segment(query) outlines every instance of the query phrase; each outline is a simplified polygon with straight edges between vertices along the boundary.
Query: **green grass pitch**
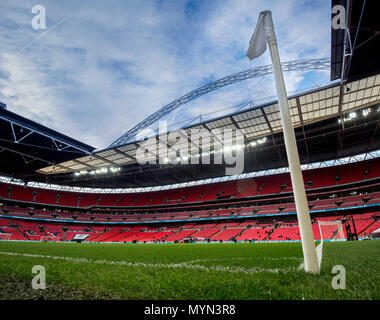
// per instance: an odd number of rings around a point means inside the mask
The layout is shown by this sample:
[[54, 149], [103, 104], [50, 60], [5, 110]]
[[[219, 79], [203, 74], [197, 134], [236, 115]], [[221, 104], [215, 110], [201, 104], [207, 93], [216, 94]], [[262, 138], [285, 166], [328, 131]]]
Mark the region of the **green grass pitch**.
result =
[[[380, 240], [353, 242], [324, 242], [321, 273], [317, 275], [307, 274], [298, 268], [302, 261], [301, 243], [176, 244], [126, 244], [64, 243], [0, 242], [0, 299], [195, 299], [307, 299], [380, 299]], [[32, 268], [35, 264], [45, 266], [47, 288], [43, 290], [35, 290], [30, 287], [33, 276]], [[342, 265], [346, 271], [346, 289], [334, 290], [331, 284], [334, 275], [332, 269], [334, 265]]]

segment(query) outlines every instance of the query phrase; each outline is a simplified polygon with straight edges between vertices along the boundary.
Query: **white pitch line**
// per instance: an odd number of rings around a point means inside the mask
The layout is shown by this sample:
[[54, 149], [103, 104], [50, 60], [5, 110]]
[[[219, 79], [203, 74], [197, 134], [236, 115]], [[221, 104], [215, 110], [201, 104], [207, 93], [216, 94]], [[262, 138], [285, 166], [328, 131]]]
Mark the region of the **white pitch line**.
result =
[[100, 264], [119, 265], [131, 267], [139, 267], [162, 268], [179, 268], [192, 269], [206, 271], [222, 271], [234, 273], [246, 273], [250, 274], [262, 272], [277, 273], [282, 272], [286, 272], [297, 271], [297, 268], [250, 268], [238, 267], [216, 266], [207, 266], [188, 264], [187, 262], [175, 263], [164, 264], [162, 263], [156, 264], [137, 262], [120, 261], [106, 260], [93, 260], [84, 258], [80, 258], [59, 256], [42, 255], [38, 254], [32, 254], [9, 252], [0, 252], [0, 255], [16, 256], [20, 256], [34, 258], [40, 258], [57, 260], [61, 260], [80, 263], [93, 263]]
[[239, 260], [302, 260], [302, 258], [298, 257], [233, 257], [229, 258], [220, 258], [208, 259], [210, 258], [203, 259], [199, 259], [195, 260], [187, 261], [187, 263], [194, 263], [203, 262], [220, 261]]

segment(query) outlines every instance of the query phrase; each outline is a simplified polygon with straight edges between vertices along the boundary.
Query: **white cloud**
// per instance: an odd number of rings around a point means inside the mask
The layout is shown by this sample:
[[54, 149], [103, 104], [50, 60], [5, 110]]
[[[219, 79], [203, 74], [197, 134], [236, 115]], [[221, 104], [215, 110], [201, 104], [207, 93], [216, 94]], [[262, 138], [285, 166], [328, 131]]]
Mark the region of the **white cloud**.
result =
[[[268, 8], [268, 1], [200, 2], [190, 13], [187, 1], [86, 1], [81, 3], [71, 0], [61, 2], [45, 0], [39, 2], [47, 8], [48, 28], [64, 18], [62, 23], [19, 53], [22, 47], [40, 35], [39, 31], [32, 30], [30, 23], [33, 16], [30, 11], [35, 3], [31, 1], [1, 3], [0, 8], [6, 17], [1, 23], [7, 33], [0, 35], [0, 43], [3, 53], [0, 63], [0, 99], [7, 103], [11, 110], [75, 138], [98, 147], [105, 147], [127, 130], [164, 105], [206, 82], [256, 66], [270, 63], [268, 54], [251, 63], [244, 56], [245, 51], [259, 12], [264, 9], [272, 9], [279, 40], [281, 59], [285, 61], [329, 55], [329, 6], [319, 8], [302, 1], [272, 1]], [[225, 108], [250, 99], [258, 100], [275, 94], [272, 79], [268, 76], [259, 81], [251, 80], [207, 95], [192, 102], [171, 115], [169, 119], [174, 122], [186, 117], [190, 119], [206, 111], [220, 116]], [[286, 74], [288, 92], [294, 91], [305, 78], [305, 73]], [[321, 74], [315, 78], [320, 81], [328, 77]]]

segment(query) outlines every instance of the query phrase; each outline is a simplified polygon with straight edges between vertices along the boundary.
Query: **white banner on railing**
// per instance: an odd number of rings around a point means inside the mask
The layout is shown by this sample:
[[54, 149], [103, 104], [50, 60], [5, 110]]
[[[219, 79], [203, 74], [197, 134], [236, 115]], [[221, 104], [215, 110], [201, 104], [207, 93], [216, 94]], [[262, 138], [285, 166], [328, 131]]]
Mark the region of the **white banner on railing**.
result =
[[84, 240], [90, 235], [88, 234], [75, 234], [73, 238], [73, 240]]

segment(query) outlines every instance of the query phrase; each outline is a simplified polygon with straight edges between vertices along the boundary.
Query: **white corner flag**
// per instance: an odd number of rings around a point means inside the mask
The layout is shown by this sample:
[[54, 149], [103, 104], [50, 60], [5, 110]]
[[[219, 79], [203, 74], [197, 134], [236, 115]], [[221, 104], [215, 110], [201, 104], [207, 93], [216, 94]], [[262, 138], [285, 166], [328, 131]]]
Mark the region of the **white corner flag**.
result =
[[302, 174], [297, 146], [293, 126], [290, 115], [288, 100], [277, 46], [277, 42], [271, 14], [270, 10], [261, 12], [253, 35], [250, 41], [248, 50], [246, 54], [250, 60], [254, 59], [264, 53], [268, 45], [271, 56], [279, 107], [280, 111], [286, 150], [293, 190], [301, 238], [304, 261], [304, 268], [306, 272], [316, 273], [320, 272], [310, 216]]
[[249, 43], [249, 47], [246, 54], [250, 61], [258, 57], [263, 54], [266, 50], [267, 49], [267, 45], [264, 28], [264, 19], [265, 11], [261, 12], [254, 32]]

